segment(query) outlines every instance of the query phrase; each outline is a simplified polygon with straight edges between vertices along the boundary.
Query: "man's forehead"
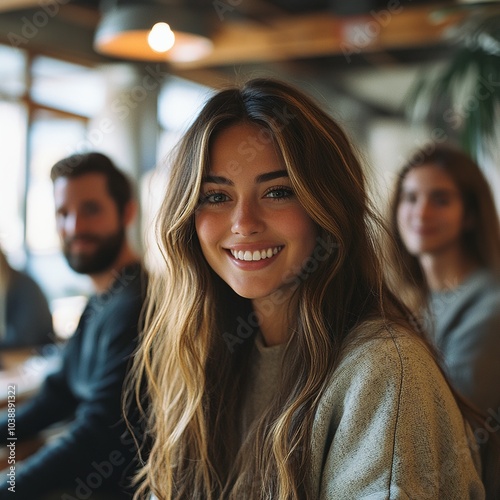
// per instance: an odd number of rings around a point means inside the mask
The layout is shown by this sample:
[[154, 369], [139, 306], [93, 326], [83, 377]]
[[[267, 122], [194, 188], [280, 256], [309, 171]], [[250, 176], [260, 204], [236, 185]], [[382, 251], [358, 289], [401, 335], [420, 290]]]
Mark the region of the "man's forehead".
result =
[[54, 187], [60, 186], [64, 188], [69, 188], [75, 190], [93, 189], [98, 190], [105, 189], [107, 192], [107, 180], [105, 176], [101, 173], [95, 173], [87, 173], [73, 177], [61, 177], [57, 178], [54, 182]]
[[106, 179], [104, 175], [97, 173], [91, 173], [69, 178], [67, 177], [59, 177], [54, 182], [54, 195], [56, 202], [75, 201], [82, 203], [87, 201], [92, 202], [101, 201], [105, 198], [111, 199], [107, 188]]

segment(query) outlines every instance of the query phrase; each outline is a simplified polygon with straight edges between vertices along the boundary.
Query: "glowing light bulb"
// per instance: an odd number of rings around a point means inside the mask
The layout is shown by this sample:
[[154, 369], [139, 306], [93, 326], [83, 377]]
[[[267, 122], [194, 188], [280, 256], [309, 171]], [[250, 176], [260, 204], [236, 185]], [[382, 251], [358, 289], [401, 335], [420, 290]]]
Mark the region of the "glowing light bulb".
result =
[[175, 36], [173, 32], [168, 24], [163, 22], [159, 22], [154, 25], [148, 35], [148, 44], [154, 51], [159, 52], [167, 52], [174, 45], [175, 41]]

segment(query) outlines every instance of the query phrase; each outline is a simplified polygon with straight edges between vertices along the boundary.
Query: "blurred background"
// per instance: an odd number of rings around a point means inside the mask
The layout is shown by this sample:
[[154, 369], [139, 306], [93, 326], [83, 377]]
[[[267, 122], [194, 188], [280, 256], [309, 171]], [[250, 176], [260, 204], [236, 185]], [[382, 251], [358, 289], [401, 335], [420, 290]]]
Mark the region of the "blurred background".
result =
[[57, 160], [74, 153], [96, 150], [106, 153], [135, 180], [141, 205], [141, 215], [134, 230], [134, 242], [154, 266], [151, 223], [168, 174], [168, 154], [213, 89], [257, 76], [279, 77], [304, 89], [322, 103], [325, 109], [342, 123], [361, 152], [375, 202], [383, 208], [398, 169], [413, 150], [450, 140], [459, 144], [477, 159], [498, 198], [500, 194], [500, 2], [396, 0], [178, 0], [134, 1], [107, 0], [1, 0], [0, 5], [0, 242], [13, 266], [33, 274], [50, 300], [58, 335], [68, 335], [90, 288], [86, 278], [72, 273], [61, 256], [54, 220], [50, 168]]

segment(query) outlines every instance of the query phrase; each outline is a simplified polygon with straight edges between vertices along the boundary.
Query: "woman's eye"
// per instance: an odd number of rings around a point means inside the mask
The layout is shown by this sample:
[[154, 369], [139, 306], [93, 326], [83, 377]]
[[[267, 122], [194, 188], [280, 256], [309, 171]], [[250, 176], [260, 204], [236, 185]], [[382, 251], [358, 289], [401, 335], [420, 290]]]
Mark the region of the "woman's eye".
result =
[[210, 204], [214, 205], [222, 203], [228, 200], [228, 196], [222, 193], [217, 192], [215, 193], [207, 193], [203, 196], [202, 201], [204, 203]]
[[400, 201], [402, 202], [411, 203], [415, 203], [417, 198], [415, 194], [413, 193], [402, 193]]
[[445, 196], [434, 196], [433, 199], [434, 204], [438, 206], [445, 206], [449, 205], [450, 201], [449, 197]]
[[294, 194], [292, 189], [285, 187], [281, 187], [277, 188], [273, 188], [267, 191], [267, 192], [265, 196], [268, 198], [279, 199], [283, 199], [291, 197]]

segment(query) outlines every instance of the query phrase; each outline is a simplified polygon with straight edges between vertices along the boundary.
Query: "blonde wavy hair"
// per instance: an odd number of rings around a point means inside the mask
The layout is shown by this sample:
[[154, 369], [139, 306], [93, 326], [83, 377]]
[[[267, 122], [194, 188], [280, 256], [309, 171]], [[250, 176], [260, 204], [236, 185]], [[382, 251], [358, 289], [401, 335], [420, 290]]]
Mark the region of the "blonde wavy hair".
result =
[[[291, 86], [274, 80], [254, 79], [243, 86], [220, 91], [209, 100], [180, 143], [173, 163], [170, 180], [157, 221], [157, 238], [165, 263], [165, 271], [151, 278], [142, 345], [134, 361], [134, 395], [141, 404], [146, 420], [146, 434], [151, 442], [148, 458], [137, 477], [138, 489], [135, 498], [145, 498], [150, 492], [160, 499], [312, 499], [308, 478], [312, 424], [318, 402], [353, 328], [365, 320], [379, 318], [408, 325], [408, 312], [385, 287], [376, 243], [379, 221], [368, 206], [361, 165], [346, 135], [335, 121], [312, 100]], [[216, 133], [236, 123], [253, 123], [268, 130], [283, 158], [296, 196], [317, 226], [321, 238], [328, 250], [295, 289], [294, 308], [289, 311], [289, 331], [278, 395], [241, 443], [239, 419], [253, 337], [234, 345], [227, 342], [241, 324], [252, 324], [251, 302], [238, 296], [210, 269], [202, 254], [194, 223], [203, 178], [209, 171], [209, 152]]]

